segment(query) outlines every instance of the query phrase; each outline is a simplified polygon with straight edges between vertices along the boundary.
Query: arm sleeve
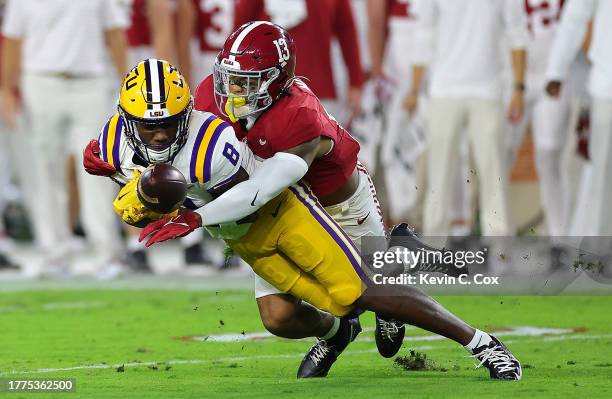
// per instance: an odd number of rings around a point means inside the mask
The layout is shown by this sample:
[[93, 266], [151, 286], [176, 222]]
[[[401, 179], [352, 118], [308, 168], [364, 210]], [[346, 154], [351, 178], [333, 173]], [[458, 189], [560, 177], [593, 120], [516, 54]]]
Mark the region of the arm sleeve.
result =
[[120, 3], [114, 0], [106, 0], [104, 3], [102, 19], [104, 21], [103, 24], [105, 30], [109, 30], [121, 28], [126, 29], [129, 27], [130, 23], [129, 18], [129, 14], [125, 12]]
[[25, 23], [23, 9], [23, 2], [19, 0], [9, 0], [6, 5], [2, 27], [2, 34], [6, 37], [16, 39], [23, 38], [25, 31]]
[[581, 46], [587, 29], [587, 24], [594, 15], [595, 3], [596, 0], [570, 0], [566, 5], [562, 13], [561, 21], [551, 48], [551, 52], [548, 61], [546, 76], [548, 80], [562, 80], [567, 76], [569, 69]]
[[433, 58], [434, 50], [434, 44], [437, 0], [416, 0], [414, 7], [414, 11], [417, 16], [417, 19], [415, 31], [415, 50], [413, 55], [413, 63], [417, 65], [426, 65], [430, 64]]
[[361, 87], [365, 79], [362, 67], [358, 41], [358, 37], [352, 8], [348, 0], [341, 0], [335, 13], [334, 28], [335, 34], [338, 39], [342, 53], [344, 62], [348, 70], [350, 87]]
[[203, 226], [222, 224], [237, 221], [253, 213], [279, 194], [289, 186], [300, 180], [308, 170], [308, 164], [300, 157], [293, 154], [281, 152], [266, 160], [257, 168], [249, 179], [236, 185], [211, 202], [196, 210], [202, 217]]
[[529, 32], [525, 8], [523, 0], [505, 0], [503, 14], [503, 18], [506, 36], [508, 38], [508, 42], [511, 49], [522, 49], [526, 48]]

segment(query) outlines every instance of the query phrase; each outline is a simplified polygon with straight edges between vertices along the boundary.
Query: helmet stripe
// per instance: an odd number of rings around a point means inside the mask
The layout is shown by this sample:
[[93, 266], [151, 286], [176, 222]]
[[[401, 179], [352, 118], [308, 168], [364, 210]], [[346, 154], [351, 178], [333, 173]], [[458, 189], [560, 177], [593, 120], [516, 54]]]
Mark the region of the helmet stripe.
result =
[[251, 24], [244, 29], [238, 36], [232, 45], [230, 52], [229, 58], [231, 61], [235, 61], [236, 55], [240, 46], [247, 35], [253, 30], [259, 26], [265, 24], [274, 25], [267, 21], [256, 21]]
[[166, 108], [166, 103], [165, 105], [166, 100], [165, 85], [164, 68], [163, 63], [161, 60], [157, 60], [158, 79], [161, 108]]
[[146, 95], [147, 109], [153, 109], [152, 102], [153, 104], [152, 91], [152, 85], [150, 61], [146, 60], [144, 63], [145, 72], [146, 90]]
[[150, 70], [151, 88], [150, 88], [152, 95], [153, 109], [160, 109], [160, 81], [158, 76], [159, 72], [157, 60], [151, 59], [147, 61], [150, 66]]

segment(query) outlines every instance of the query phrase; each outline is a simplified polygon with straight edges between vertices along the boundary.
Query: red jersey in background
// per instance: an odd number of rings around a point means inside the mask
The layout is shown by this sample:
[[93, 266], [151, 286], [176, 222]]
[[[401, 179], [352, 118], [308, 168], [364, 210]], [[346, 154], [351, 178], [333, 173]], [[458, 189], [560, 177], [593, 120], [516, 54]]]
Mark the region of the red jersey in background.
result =
[[[356, 28], [351, 6], [349, 0], [298, 0], [304, 3], [302, 10], [295, 6], [296, 0], [286, 3], [270, 0], [236, 0], [235, 15], [235, 23], [236, 27], [253, 20], [268, 20], [283, 26], [290, 34], [295, 41], [297, 58], [296, 69], [296, 75], [307, 78], [309, 86], [318, 97], [324, 99], [333, 99], [337, 97], [333, 79], [331, 55], [331, 42], [334, 37], [338, 39], [348, 71], [350, 86], [361, 87], [365, 79], [361, 65]], [[288, 16], [290, 5], [295, 11], [296, 16]], [[280, 10], [279, 16], [273, 14], [273, 10]]]

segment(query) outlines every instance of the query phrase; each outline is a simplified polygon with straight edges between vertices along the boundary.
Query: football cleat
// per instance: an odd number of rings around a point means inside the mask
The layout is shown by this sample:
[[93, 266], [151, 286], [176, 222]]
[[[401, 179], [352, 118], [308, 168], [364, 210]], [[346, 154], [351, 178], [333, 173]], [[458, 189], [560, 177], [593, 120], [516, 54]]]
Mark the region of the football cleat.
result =
[[0, 269], [7, 270], [19, 270], [19, 266], [13, 262], [13, 260], [8, 257], [8, 256], [1, 252], [0, 253]]
[[377, 314], [376, 315], [376, 319], [375, 340], [377, 348], [382, 357], [389, 358], [395, 355], [401, 348], [405, 334], [405, 326], [404, 324], [393, 319], [386, 320]]
[[[418, 252], [424, 250], [430, 252], [440, 252], [445, 253], [449, 251], [448, 249], [437, 249], [422, 242], [411, 227], [407, 223], [402, 223], [395, 226], [390, 233], [389, 247], [404, 247], [411, 251]], [[452, 264], [450, 265], [443, 262], [412, 265], [411, 273], [423, 272], [431, 272], [442, 273], [451, 276], [457, 277], [461, 275], [469, 275], [469, 271], [467, 267], [459, 267]]]
[[522, 368], [520, 363], [508, 349], [504, 344], [499, 341], [496, 337], [490, 336], [492, 341], [487, 344], [477, 348], [473, 351], [473, 357], [480, 361], [476, 368], [483, 366], [488, 367], [491, 379], [514, 380], [520, 380], [522, 376]]
[[136, 250], [134, 251], [129, 251], [127, 252], [123, 261], [128, 268], [130, 272], [137, 273], [152, 274], [153, 270], [150, 265], [148, 259], [147, 253], [143, 250]]
[[328, 340], [319, 339], [315, 345], [311, 348], [302, 361], [297, 373], [297, 378], [306, 378], [325, 377], [334, 363], [342, 352], [356, 337], [362, 331], [358, 318], [349, 319], [345, 318], [340, 318], [340, 327], [335, 336]]
[[184, 253], [183, 253], [185, 265], [189, 266], [204, 265], [209, 265], [213, 264], [213, 261], [208, 255], [203, 247], [203, 244], [199, 243], [194, 244], [184, 248]]

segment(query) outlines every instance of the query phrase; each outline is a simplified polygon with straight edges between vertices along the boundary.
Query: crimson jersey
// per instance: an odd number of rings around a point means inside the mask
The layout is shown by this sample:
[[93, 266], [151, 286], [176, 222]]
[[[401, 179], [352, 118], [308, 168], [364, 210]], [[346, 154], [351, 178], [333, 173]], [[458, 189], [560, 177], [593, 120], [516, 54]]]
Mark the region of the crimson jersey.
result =
[[[248, 133], [235, 123], [234, 128], [239, 139], [245, 141], [256, 156], [265, 159], [272, 157], [275, 153], [284, 151], [322, 136], [330, 138], [335, 143], [330, 153], [314, 160], [304, 178], [310, 185], [317, 196], [321, 197], [337, 191], [348, 179], [356, 167], [359, 148], [357, 141], [326, 112], [318, 99], [302, 81], [294, 81], [287, 93], [261, 114]], [[213, 79], [211, 74], [201, 82], [196, 90], [195, 105], [196, 110], [218, 113], [213, 94]]]
[[127, 37], [129, 47], [147, 46], [151, 44], [151, 34], [148, 21], [146, 0], [132, 0], [131, 7], [131, 20], [129, 29], [127, 31]]
[[411, 13], [411, 7], [414, 6], [410, 3], [415, 0], [387, 0], [388, 4], [388, 15], [396, 17], [403, 17], [412, 18], [413, 16]]
[[197, 13], [196, 32], [200, 50], [202, 52], [219, 52], [228, 36], [232, 33], [234, 16], [234, 0], [193, 0]]
[[[336, 93], [333, 77], [331, 57], [331, 44], [333, 36], [338, 39], [349, 74], [350, 86], [361, 87], [365, 79], [360, 62], [360, 58], [357, 35], [352, 9], [349, 0], [293, 0], [305, 2], [305, 12], [302, 20], [293, 19], [294, 26], [288, 26], [279, 19], [287, 16], [280, 13], [278, 19], [266, 12], [266, 1], [272, 0], [236, 0], [235, 15], [235, 26], [254, 20], [268, 20], [283, 26], [290, 34], [294, 40], [297, 54], [296, 75], [306, 77], [311, 88], [318, 97], [326, 99], [336, 99]], [[284, 5], [278, 3], [276, 7]], [[290, 7], [287, 5], [284, 11]]]

